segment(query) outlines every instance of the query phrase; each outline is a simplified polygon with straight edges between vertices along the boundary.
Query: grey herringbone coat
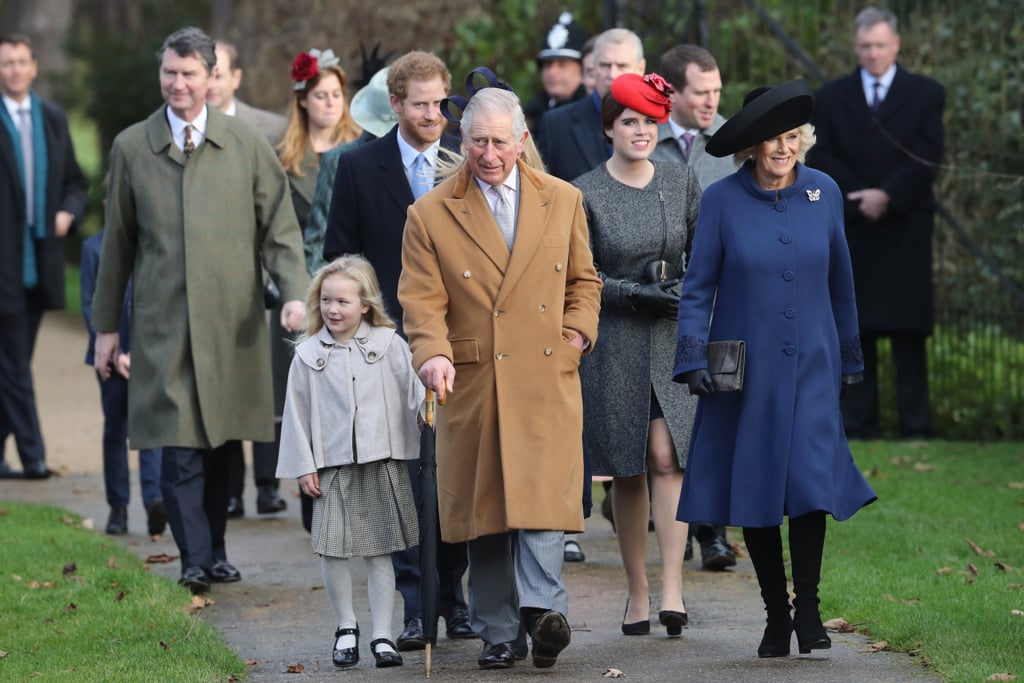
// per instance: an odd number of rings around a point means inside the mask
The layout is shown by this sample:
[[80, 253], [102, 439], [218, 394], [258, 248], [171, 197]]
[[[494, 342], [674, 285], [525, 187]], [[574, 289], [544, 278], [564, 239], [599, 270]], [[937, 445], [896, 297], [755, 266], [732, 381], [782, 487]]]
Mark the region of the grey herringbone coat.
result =
[[691, 242], [700, 204], [700, 189], [695, 175], [687, 166], [671, 163], [655, 163], [655, 174], [647, 187], [640, 189], [624, 185], [610, 176], [604, 163], [573, 182], [582, 190], [596, 266], [604, 282], [599, 323], [600, 344], [581, 364], [584, 405], [584, 433], [594, 475], [626, 477], [644, 474], [652, 388], [666, 418], [681, 468], [685, 463], [696, 402], [685, 386], [671, 381], [675, 350], [676, 320], [653, 319], [646, 313], [635, 311], [626, 296], [631, 284], [643, 281], [645, 266], [653, 260], [662, 259], [683, 268], [687, 246]]

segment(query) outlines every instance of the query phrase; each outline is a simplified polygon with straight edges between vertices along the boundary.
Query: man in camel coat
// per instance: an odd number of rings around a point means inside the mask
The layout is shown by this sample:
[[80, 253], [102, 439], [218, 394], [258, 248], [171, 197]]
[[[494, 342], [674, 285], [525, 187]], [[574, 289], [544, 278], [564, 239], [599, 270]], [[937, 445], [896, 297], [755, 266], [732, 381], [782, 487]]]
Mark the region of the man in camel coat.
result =
[[480, 668], [508, 668], [514, 665], [513, 647], [521, 617], [533, 641], [533, 663], [539, 667], [551, 667], [570, 640], [567, 593], [561, 579], [564, 533], [583, 530], [579, 483], [582, 478], [582, 400], [578, 368], [581, 356], [596, 342], [601, 284], [594, 267], [580, 191], [552, 176], [531, 169], [519, 160], [529, 133], [516, 95], [500, 88], [484, 88], [468, 102], [461, 122], [468, 158], [454, 174], [410, 207], [403, 242], [403, 268], [398, 291], [415, 367], [426, 386], [448, 397], [437, 418], [439, 513], [443, 540], [469, 542], [471, 624], [485, 643]]

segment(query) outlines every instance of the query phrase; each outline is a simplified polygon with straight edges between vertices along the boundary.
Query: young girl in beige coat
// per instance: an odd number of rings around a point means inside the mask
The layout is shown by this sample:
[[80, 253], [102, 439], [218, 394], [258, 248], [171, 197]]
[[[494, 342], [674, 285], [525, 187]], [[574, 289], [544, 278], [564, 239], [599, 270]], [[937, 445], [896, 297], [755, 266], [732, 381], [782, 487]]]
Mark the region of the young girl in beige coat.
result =
[[400, 666], [403, 661], [390, 636], [395, 584], [390, 554], [417, 544], [419, 535], [416, 508], [406, 464], [397, 461], [419, 457], [417, 414], [424, 391], [412, 368], [410, 350], [385, 312], [375, 271], [365, 258], [349, 255], [333, 261], [316, 272], [306, 300], [308, 327], [305, 339], [297, 345], [289, 373], [277, 477], [297, 477], [302, 492], [314, 498], [312, 548], [321, 558], [325, 585], [338, 617], [332, 660], [340, 669], [355, 666], [359, 660], [359, 631], [353, 606], [349, 557], [364, 557], [367, 566], [369, 599], [373, 625], [372, 651], [377, 667]]

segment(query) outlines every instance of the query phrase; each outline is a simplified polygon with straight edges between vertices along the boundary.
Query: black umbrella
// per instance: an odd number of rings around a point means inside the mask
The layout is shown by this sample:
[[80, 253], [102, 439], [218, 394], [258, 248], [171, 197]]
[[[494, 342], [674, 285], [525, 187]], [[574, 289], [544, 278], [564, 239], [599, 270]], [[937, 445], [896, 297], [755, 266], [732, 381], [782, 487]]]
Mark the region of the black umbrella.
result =
[[[426, 393], [425, 412], [425, 425], [421, 434], [420, 469], [421, 494], [419, 514], [420, 542], [419, 558], [420, 564], [421, 599], [424, 637], [426, 641], [425, 663], [426, 677], [430, 678], [432, 649], [437, 637], [437, 622], [439, 614], [437, 560], [439, 534], [435, 440], [436, 436], [434, 428], [435, 392], [429, 388]], [[439, 403], [444, 403], [443, 395]]]

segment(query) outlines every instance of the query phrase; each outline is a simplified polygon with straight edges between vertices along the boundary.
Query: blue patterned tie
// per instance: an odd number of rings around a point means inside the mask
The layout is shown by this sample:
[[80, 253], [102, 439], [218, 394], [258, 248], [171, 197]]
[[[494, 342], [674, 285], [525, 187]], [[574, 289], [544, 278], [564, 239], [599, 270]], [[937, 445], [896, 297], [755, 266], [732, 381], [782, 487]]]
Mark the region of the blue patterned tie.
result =
[[414, 198], [418, 199], [428, 192], [433, 187], [432, 176], [432, 169], [425, 156], [421, 153], [416, 158], [413, 163], [411, 176], [410, 180]]
[[880, 97], [880, 92], [881, 84], [878, 80], [873, 83], [873, 97], [870, 105], [872, 110], [877, 112], [880, 107], [882, 101]]

